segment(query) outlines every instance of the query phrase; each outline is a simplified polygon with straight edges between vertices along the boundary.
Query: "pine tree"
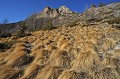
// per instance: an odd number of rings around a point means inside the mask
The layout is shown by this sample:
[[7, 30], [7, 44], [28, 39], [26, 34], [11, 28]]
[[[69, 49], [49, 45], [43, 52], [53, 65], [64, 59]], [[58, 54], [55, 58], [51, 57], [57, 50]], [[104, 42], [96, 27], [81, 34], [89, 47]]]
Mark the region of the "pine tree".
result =
[[18, 31], [16, 35], [18, 37], [22, 37], [26, 35], [26, 33], [25, 33], [27, 29], [27, 27], [25, 23], [22, 23], [21, 26], [20, 26]]
[[93, 4], [92, 3], [91, 8], [96, 7], [96, 6], [97, 5]]
[[99, 5], [99, 7], [105, 6], [107, 4], [100, 2]]

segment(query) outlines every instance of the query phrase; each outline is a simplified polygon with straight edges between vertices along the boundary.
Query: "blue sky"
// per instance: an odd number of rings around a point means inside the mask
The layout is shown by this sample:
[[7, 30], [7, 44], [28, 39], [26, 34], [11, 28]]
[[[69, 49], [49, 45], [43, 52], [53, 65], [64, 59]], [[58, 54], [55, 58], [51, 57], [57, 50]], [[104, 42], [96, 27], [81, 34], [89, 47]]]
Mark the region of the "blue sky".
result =
[[42, 11], [46, 6], [49, 6], [53, 8], [57, 8], [63, 5], [67, 6], [67, 7], [76, 12], [80, 13], [84, 11], [85, 9], [85, 5], [86, 5], [90, 6], [93, 2], [96, 6], [97, 5], [101, 2], [108, 4], [114, 2], [120, 2], [120, 0], [0, 0], [0, 21], [1, 21], [6, 18], [7, 18], [9, 22], [16, 22], [26, 19], [26, 18], [34, 13], [38, 13]]

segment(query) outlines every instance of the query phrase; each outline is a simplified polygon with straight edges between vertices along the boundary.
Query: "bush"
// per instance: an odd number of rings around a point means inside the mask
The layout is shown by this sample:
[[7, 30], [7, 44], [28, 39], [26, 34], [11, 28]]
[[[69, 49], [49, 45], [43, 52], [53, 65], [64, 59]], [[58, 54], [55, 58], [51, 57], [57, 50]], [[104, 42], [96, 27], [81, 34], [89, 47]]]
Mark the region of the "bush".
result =
[[107, 4], [100, 2], [99, 5], [99, 7], [105, 6]]
[[91, 8], [96, 7], [96, 6], [97, 5], [93, 4], [92, 3]]
[[99, 18], [91, 18], [87, 20], [89, 21], [87, 22], [99, 22], [103, 20]]
[[120, 17], [109, 17], [107, 21], [109, 24], [115, 24], [113, 23], [120, 24]]
[[6, 42], [0, 43], [0, 52], [5, 52], [6, 50], [11, 48], [12, 46], [13, 45], [17, 43], [19, 41], [8, 41], [10, 42]]
[[4, 34], [0, 34], [0, 38], [6, 38], [11, 36], [11, 34], [9, 33], [5, 34], [4, 32]]
[[26, 33], [27, 27], [28, 26], [24, 23], [22, 23], [18, 30], [18, 32], [14, 35], [18, 38], [31, 35], [30, 33]]
[[52, 22], [53, 21], [48, 21], [46, 22], [44, 27], [42, 27], [42, 30], [50, 30], [54, 29]]

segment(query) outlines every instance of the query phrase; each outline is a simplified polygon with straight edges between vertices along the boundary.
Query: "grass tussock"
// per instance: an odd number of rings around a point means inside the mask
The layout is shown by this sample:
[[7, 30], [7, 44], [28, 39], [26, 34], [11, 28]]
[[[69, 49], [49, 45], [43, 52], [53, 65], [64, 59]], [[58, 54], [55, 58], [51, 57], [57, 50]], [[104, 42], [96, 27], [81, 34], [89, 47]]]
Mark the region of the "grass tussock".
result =
[[22, 66], [19, 64], [23, 62], [25, 57], [25, 53], [24, 52], [20, 52], [22, 53], [15, 54], [13, 58], [13, 56], [9, 58], [11, 59], [9, 60], [8, 60], [6, 64], [12, 66], [19, 66], [17, 67]]
[[[8, 55], [3, 61], [6, 62], [7, 65], [14, 67], [15, 66], [19, 67], [24, 65], [32, 61], [33, 58], [28, 55], [27, 55], [26, 51], [27, 53], [27, 49], [18, 49], [16, 50], [17, 49], [13, 50], [13, 52]], [[22, 46], [23, 46], [23, 45], [22, 44]]]
[[79, 54], [77, 58], [73, 60], [71, 64], [72, 68], [72, 69], [79, 70], [88, 71], [93, 72], [93, 69], [95, 71], [96, 70], [101, 66], [101, 62], [96, 52], [92, 50], [88, 50], [90, 51], [83, 52]]
[[108, 57], [107, 57], [103, 60], [102, 64], [103, 62], [103, 65], [108, 66], [112, 68], [118, 69], [119, 67], [120, 69], [120, 60], [116, 58]]
[[107, 38], [104, 43], [103, 46], [102, 46], [104, 51], [108, 50], [113, 49], [116, 43], [117, 42], [113, 39], [109, 38]]
[[18, 75], [19, 71], [14, 69], [13, 68], [8, 66], [5, 66], [0, 68], [1, 69], [0, 74], [0, 79], [10, 79], [14, 78], [15, 79]]
[[95, 73], [93, 76], [94, 79], [120, 79], [120, 77], [116, 70], [108, 67], [103, 67], [100, 71], [96, 72]]
[[19, 79], [30, 79], [28, 78], [32, 79], [36, 76], [40, 68], [43, 68], [42, 67], [41, 65], [41, 67], [37, 64], [35, 63], [31, 63], [30, 66], [28, 66], [25, 70], [24, 75]]
[[57, 66], [62, 68], [66, 68], [70, 67], [71, 59], [72, 61], [72, 56], [70, 55], [71, 54], [65, 51], [61, 51], [59, 50], [57, 51], [56, 51], [51, 54], [49, 59], [48, 62], [49, 63], [54, 66]]
[[4, 58], [9, 54], [4, 53], [0, 53], [0, 61], [4, 60]]
[[80, 72], [73, 70], [66, 70], [62, 72], [62, 74], [57, 78], [60, 79], [93, 79], [85, 72]]
[[60, 74], [61, 74], [62, 70], [59, 69], [59, 67], [53, 66], [48, 66], [44, 68], [41, 70], [42, 71], [38, 73], [35, 79], [57, 79]]
[[113, 58], [116, 58], [120, 60], [120, 49], [118, 49], [114, 51]]
[[48, 60], [49, 56], [51, 53], [50, 51], [46, 50], [41, 50], [42, 51], [38, 51], [36, 54], [36, 56], [33, 62], [38, 62], [38, 64], [46, 64]]

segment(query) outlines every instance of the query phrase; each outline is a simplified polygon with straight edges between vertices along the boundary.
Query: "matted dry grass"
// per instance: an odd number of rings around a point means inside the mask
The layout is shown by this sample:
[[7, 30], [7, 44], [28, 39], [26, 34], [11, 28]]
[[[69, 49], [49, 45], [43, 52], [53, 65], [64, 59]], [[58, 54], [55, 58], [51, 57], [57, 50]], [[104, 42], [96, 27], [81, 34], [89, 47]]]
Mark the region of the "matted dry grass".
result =
[[59, 75], [60, 75], [62, 71], [59, 67], [55, 66], [47, 66], [41, 70], [37, 75], [35, 79], [57, 79]]
[[[120, 30], [114, 29], [116, 28], [104, 27], [98, 27], [102, 25], [98, 23], [98, 25], [96, 25], [88, 27], [79, 25], [75, 27], [61, 27], [57, 29], [54, 30], [40, 31], [33, 32], [31, 36], [20, 38], [15, 40], [22, 42], [16, 43], [16, 44], [12, 46], [12, 48], [4, 52], [0, 52], [0, 79], [120, 79], [120, 49], [119, 45], [120, 39]], [[0, 39], [1, 42], [7, 41], [11, 39], [13, 37], [9, 37], [9, 38]], [[30, 43], [26, 43], [26, 41], [28, 42]]]
[[62, 74], [57, 78], [60, 79], [92, 79], [92, 77], [88, 75], [88, 73], [80, 71], [80, 72], [73, 70], [66, 70], [62, 72]]
[[101, 63], [102, 64], [99, 57], [95, 51], [91, 50], [84, 52], [82, 52], [78, 55], [76, 59], [74, 59], [71, 63], [72, 69], [85, 71], [86, 72], [90, 72], [91, 73], [96, 71], [100, 68], [98, 67], [101, 67]]

